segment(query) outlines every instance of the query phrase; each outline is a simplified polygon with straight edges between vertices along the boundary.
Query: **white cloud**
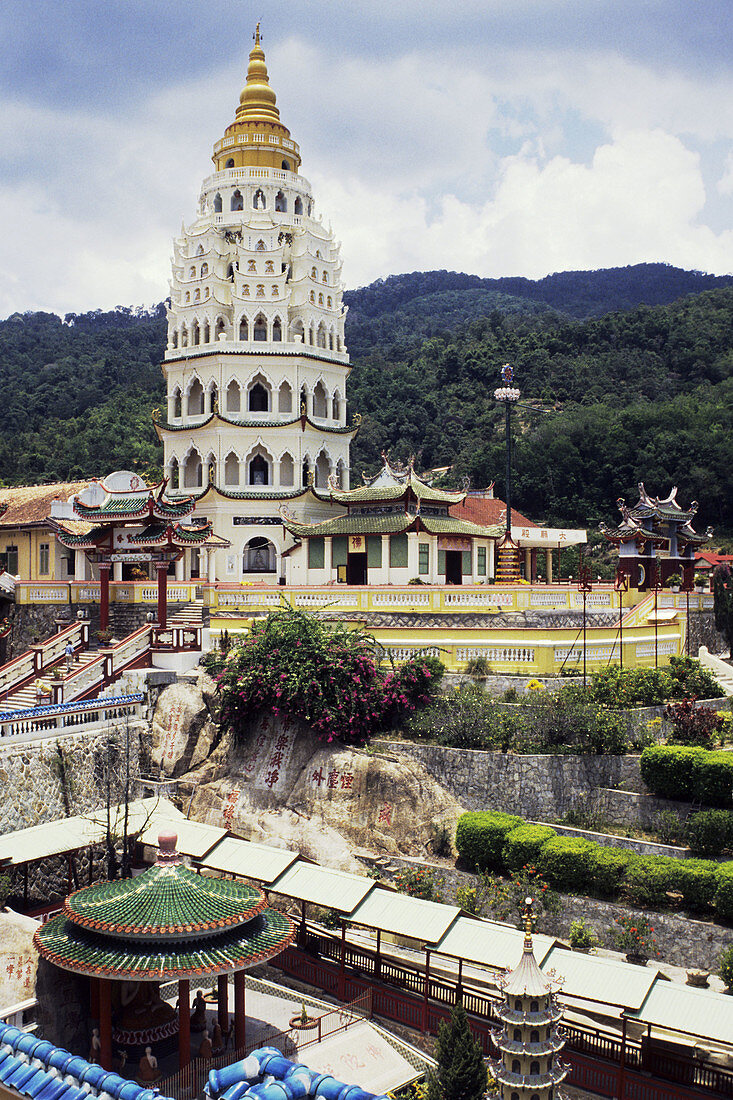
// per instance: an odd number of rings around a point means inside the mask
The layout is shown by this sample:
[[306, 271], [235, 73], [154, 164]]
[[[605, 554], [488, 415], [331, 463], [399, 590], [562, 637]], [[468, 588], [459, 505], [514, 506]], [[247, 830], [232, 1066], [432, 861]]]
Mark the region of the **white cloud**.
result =
[[[733, 137], [733, 81], [714, 75], [697, 83], [607, 54], [498, 50], [477, 62], [447, 47], [431, 53], [412, 49], [395, 59], [333, 56], [294, 37], [268, 48], [268, 64], [283, 118], [302, 147], [305, 174], [313, 183], [319, 209], [343, 238], [346, 279], [352, 287], [395, 272], [446, 267], [490, 276], [516, 274], [537, 277], [551, 271], [659, 260], [715, 272], [731, 269], [731, 231], [715, 234], [702, 220], [713, 198], [733, 194], [733, 153], [721, 178], [705, 179], [697, 151], [701, 142]], [[246, 54], [205, 78], [168, 88], [126, 115], [85, 114], [83, 109], [33, 108], [18, 102], [0, 103], [0, 148], [6, 166], [0, 175], [0, 202], [6, 215], [0, 250], [5, 278], [0, 286], [0, 316], [22, 309], [79, 310], [161, 300], [167, 293], [171, 239], [182, 219], [192, 220], [200, 181], [210, 170], [211, 146], [231, 120], [245, 74]]]

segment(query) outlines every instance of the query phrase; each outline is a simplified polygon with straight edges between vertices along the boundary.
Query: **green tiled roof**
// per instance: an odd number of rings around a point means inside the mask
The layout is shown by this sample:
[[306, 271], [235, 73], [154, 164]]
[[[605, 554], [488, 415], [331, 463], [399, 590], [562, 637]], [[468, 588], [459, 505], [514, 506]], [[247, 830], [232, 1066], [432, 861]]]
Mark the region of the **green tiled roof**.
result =
[[[211, 524], [207, 524], [196, 527], [186, 527], [177, 522], [171, 529], [173, 543], [199, 544], [205, 542], [212, 530]], [[136, 535], [129, 535], [129, 541], [136, 544], [146, 545], [167, 543], [168, 524], [152, 524], [145, 527], [143, 531]]]
[[[260, 429], [265, 428], [269, 429], [274, 428], [289, 427], [300, 422], [300, 416], [291, 417], [287, 419], [268, 420], [256, 419], [235, 419], [220, 412], [211, 414], [204, 420], [194, 424], [188, 423], [174, 424], [153, 418], [155, 428], [165, 432], [192, 432], [208, 426], [216, 418], [222, 422], [236, 427]], [[306, 417], [306, 423], [317, 431], [329, 434], [355, 434], [359, 428], [357, 424], [343, 426], [339, 425], [315, 423], [310, 417]]]
[[172, 518], [181, 518], [191, 513], [195, 504], [191, 496], [174, 501], [158, 499], [151, 496], [119, 496], [110, 494], [100, 506], [89, 506], [75, 498], [73, 504], [74, 511], [83, 518], [88, 520], [99, 519], [130, 519], [141, 518], [151, 514], [157, 518], [165, 519]]
[[93, 528], [85, 534], [75, 534], [60, 528], [57, 533], [58, 540], [65, 546], [70, 548], [79, 547], [90, 548], [96, 545], [96, 539], [108, 538], [108, 530], [99, 526]]
[[464, 535], [474, 537], [485, 537], [500, 538], [504, 533], [505, 529], [503, 525], [483, 526], [468, 520], [459, 519], [451, 516], [434, 516], [421, 514], [419, 518], [422, 526], [427, 533], [438, 535]]
[[225, 928], [249, 921], [266, 907], [265, 897], [259, 889], [221, 879], [202, 877], [192, 872], [182, 863], [155, 865], [135, 878], [99, 884], [84, 888], [67, 898], [63, 913], [76, 925], [117, 938], [173, 938], [208, 937]]
[[415, 516], [399, 513], [382, 515], [346, 515], [327, 520], [317, 524], [304, 524], [289, 520], [283, 519], [283, 524], [290, 533], [299, 538], [326, 537], [343, 535], [394, 534], [408, 530], [415, 523]]
[[41, 955], [59, 967], [78, 973], [132, 980], [161, 980], [201, 976], [211, 976], [254, 966], [279, 954], [292, 940], [295, 930], [288, 917], [272, 909], [266, 909], [246, 925], [228, 929], [211, 938], [202, 940], [194, 934], [185, 942], [136, 941], [122, 942], [109, 939], [75, 925], [63, 915], [50, 920], [35, 933], [34, 944]]
[[310, 491], [321, 501], [330, 501], [330, 494], [328, 490], [319, 490], [312, 486], [299, 487], [283, 490], [273, 490], [265, 492], [254, 490], [233, 491], [225, 489], [219, 486], [211, 485], [203, 489], [201, 493], [195, 498], [198, 502], [210, 489], [226, 499], [241, 500], [292, 500], [303, 496]]
[[[331, 496], [333, 500], [343, 504], [352, 504], [382, 500], [391, 501], [402, 499], [410, 492], [418, 500], [427, 502], [460, 503], [465, 497], [465, 492], [461, 491], [454, 492], [434, 488], [421, 479], [412, 469], [396, 472], [386, 465], [382, 472], [365, 485], [349, 490], [331, 489]], [[388, 481], [383, 479], [385, 475], [392, 480]]]

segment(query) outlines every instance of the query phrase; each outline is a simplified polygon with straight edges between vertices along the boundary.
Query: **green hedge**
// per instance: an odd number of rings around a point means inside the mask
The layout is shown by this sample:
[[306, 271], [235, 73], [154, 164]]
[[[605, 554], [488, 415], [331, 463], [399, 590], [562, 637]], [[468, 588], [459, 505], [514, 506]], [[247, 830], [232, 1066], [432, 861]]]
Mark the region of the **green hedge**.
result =
[[733, 812], [719, 809], [715, 809], [695, 813], [688, 818], [685, 829], [687, 841], [691, 849], [703, 856], [714, 857], [719, 855], [724, 849], [733, 848]]
[[558, 836], [544, 843], [537, 860], [537, 866], [554, 886], [574, 892], [584, 892], [591, 883], [591, 868], [592, 856], [597, 844], [582, 838]]
[[469, 812], [459, 819], [456, 835], [456, 846], [460, 855], [477, 868], [496, 871], [517, 870], [529, 863], [534, 865], [554, 887], [572, 892], [594, 894], [604, 897], [625, 896], [632, 904], [659, 909], [670, 906], [669, 892], [680, 892], [689, 908], [703, 912], [712, 908], [720, 919], [733, 924], [733, 861], [720, 864], [710, 860], [637, 855], [631, 850], [601, 845], [583, 838], [559, 836], [551, 827], [523, 823], [516, 816], [495, 812]]
[[649, 790], [660, 797], [701, 803], [708, 806], [727, 808], [733, 806], [733, 753], [670, 745], [648, 747], [642, 751], [640, 763], [641, 775]]
[[524, 824], [506, 834], [502, 854], [505, 866], [510, 870], [521, 870], [526, 864], [537, 864], [542, 847], [549, 840], [558, 836], [553, 827], [538, 825]]
[[714, 861], [698, 859], [685, 859], [679, 861], [676, 879], [677, 888], [682, 894], [688, 906], [696, 910], [704, 910], [713, 905], [719, 879], [719, 865]]
[[504, 813], [489, 811], [474, 811], [463, 814], [458, 822], [455, 841], [458, 854], [474, 867], [480, 870], [504, 870], [502, 851], [506, 834], [524, 824], [521, 818]]
[[617, 894], [624, 879], [629, 865], [634, 857], [634, 853], [628, 849], [604, 846], [599, 844], [594, 844], [594, 848], [589, 858], [589, 871], [590, 881], [597, 892], [602, 896], [612, 896]]

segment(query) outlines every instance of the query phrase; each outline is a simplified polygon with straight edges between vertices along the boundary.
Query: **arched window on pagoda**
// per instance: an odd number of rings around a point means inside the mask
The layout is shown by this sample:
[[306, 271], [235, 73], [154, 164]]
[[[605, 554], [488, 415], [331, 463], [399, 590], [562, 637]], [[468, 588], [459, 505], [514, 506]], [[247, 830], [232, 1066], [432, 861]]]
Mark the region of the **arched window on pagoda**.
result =
[[308, 455], [306, 455], [303, 460], [302, 465], [302, 486], [305, 487], [307, 486], [309, 481], [310, 465], [310, 460]]
[[315, 292], [311, 291], [310, 294], [310, 300], [311, 304], [315, 304]]
[[523, 1011], [523, 1001], [519, 998], [515, 998], [515, 1011]]
[[[273, 323], [272, 334], [272, 342], [282, 342], [282, 326], [280, 318], [276, 317]], [[276, 291], [276, 288], [272, 289]]]
[[196, 288], [194, 292], [194, 302], [196, 302], [200, 301], [200, 289]]
[[213, 453], [210, 452], [206, 459], [204, 470], [204, 480], [207, 485], [216, 483], [216, 459]]
[[275, 198], [275, 212], [287, 212], [287, 202], [285, 197], [282, 191], [279, 191]]
[[311, 269], [311, 278], [315, 280], [317, 280], [317, 269], [314, 265]]
[[314, 331], [314, 327], [311, 323], [309, 330], [309, 344], [314, 345], [315, 340]]
[[254, 341], [266, 342], [267, 338], [267, 322], [265, 317], [260, 313], [255, 320], [254, 325]]
[[180, 476], [180, 470], [178, 462], [176, 458], [172, 458], [169, 465], [169, 485], [170, 489], [176, 489], [180, 488], [180, 484], [179, 480]]
[[259, 251], [265, 251], [266, 247], [265, 243], [263, 239], [259, 239], [254, 250]]
[[336, 421], [340, 420], [341, 411], [340, 396], [338, 391], [335, 390], [332, 401], [332, 419]]
[[216, 322], [215, 333], [216, 339], [218, 340], [220, 336], [225, 335], [226, 333], [226, 322], [222, 317], [218, 317]]
[[298, 319], [293, 322], [291, 326], [291, 342], [304, 342], [304, 326], [302, 320]]
[[217, 193], [214, 199], [214, 213], [222, 213], [222, 197], [220, 193]]
[[297, 197], [295, 201], [294, 208], [294, 213], [297, 215], [302, 215], [303, 211], [303, 206], [301, 198]]
[[248, 341], [249, 337], [248, 334], [248, 323], [246, 317], [242, 317], [240, 321], [239, 328], [239, 337], [240, 341]]
[[278, 413], [292, 413], [292, 390], [288, 382], [283, 382], [279, 388], [278, 393]]
[[513, 1041], [518, 1042], [522, 1042], [522, 1034], [521, 1029], [515, 1028], [513, 1032]]
[[234, 168], [234, 162], [233, 158], [228, 158], [225, 164], [225, 168], [228, 169]]
[[539, 1011], [538, 1002], [535, 1000], [531, 1001], [529, 1009], [530, 1013], [535, 1013]]
[[200, 344], [200, 327], [198, 321], [194, 321], [192, 329], [192, 344], [195, 346]]
[[281, 165], [282, 170], [287, 171], [291, 170], [290, 169], [290, 165], [289, 161], [285, 160], [282, 160]]
[[187, 401], [187, 416], [197, 416], [204, 413], [204, 393], [202, 384], [198, 379], [194, 379], [189, 387]]
[[176, 329], [172, 329], [170, 337], [170, 344], [173, 349], [177, 349], [178, 345], [178, 332]]
[[327, 488], [329, 475], [331, 470], [331, 464], [328, 456], [325, 451], [321, 451], [317, 457], [315, 467], [315, 485], [319, 488]]
[[243, 210], [243, 198], [241, 192], [236, 189], [232, 196], [230, 207], [231, 211], [236, 212]]
[[264, 193], [260, 188], [253, 194], [253, 209], [266, 209], [266, 198]]
[[266, 453], [262, 447], [258, 447], [250, 458], [248, 464], [248, 483], [252, 486], [267, 486], [272, 484], [271, 467], [271, 463]]
[[343, 350], [342, 345], [341, 336], [337, 333], [336, 338], [336, 349], [339, 353]]
[[204, 250], [203, 245], [200, 244], [197, 248], [196, 253], [197, 257], [204, 254]]
[[218, 399], [218, 389], [216, 383], [212, 383], [209, 388], [208, 412], [212, 414], [214, 413], [215, 405]]
[[279, 467], [279, 477], [280, 485], [286, 487], [294, 486], [294, 461], [292, 457], [289, 453], [285, 452], [280, 460]]
[[203, 333], [203, 342], [207, 345], [210, 341], [210, 335], [211, 333], [209, 321], [205, 320], [204, 324]]
[[323, 419], [327, 417], [327, 393], [323, 383], [320, 379], [316, 384], [313, 393], [313, 416], [319, 418]]
[[332, 297], [328, 295], [326, 303], [328, 308], [331, 309], [332, 307]]
[[240, 465], [238, 457], [233, 453], [229, 453], [225, 459], [224, 478], [226, 486], [238, 486], [240, 481]]
[[190, 453], [185, 462], [183, 470], [184, 474], [184, 488], [193, 488], [202, 487], [203, 470], [201, 457], [198, 452], [195, 450]]
[[512, 1062], [511, 1072], [517, 1074], [521, 1074], [521, 1064], [519, 1060], [515, 1059]]
[[334, 335], [333, 328], [329, 330], [328, 342], [329, 350], [334, 350]]
[[328, 284], [328, 275], [326, 271], [323, 271], [322, 278], [322, 283], [327, 284]]
[[264, 537], [260, 536], [250, 539], [244, 548], [243, 557], [243, 573], [272, 573], [276, 572], [277, 552], [274, 544]]
[[317, 347], [325, 349], [326, 345], [326, 331], [325, 326], [322, 321], [318, 326], [317, 335]]
[[300, 397], [300, 406], [299, 411], [301, 415], [308, 413], [308, 391], [305, 383], [301, 386]]
[[539, 1032], [536, 1030], [532, 1030], [530, 1033], [530, 1043], [539, 1043]]
[[233, 380], [229, 384], [226, 391], [226, 411], [229, 413], [239, 413], [241, 410], [241, 393], [239, 384]]
[[248, 411], [259, 413], [270, 411], [270, 391], [264, 378], [260, 375], [256, 376], [249, 388], [248, 399]]
[[204, 277], [208, 275], [208, 271], [209, 271], [207, 263], [203, 263], [201, 267], [201, 277]]
[[182, 401], [180, 388], [176, 387], [173, 392], [173, 409], [172, 414], [174, 419], [180, 419], [182, 415]]
[[195, 266], [191, 266], [189, 270], [189, 278], [195, 278], [196, 274], [196, 268]]

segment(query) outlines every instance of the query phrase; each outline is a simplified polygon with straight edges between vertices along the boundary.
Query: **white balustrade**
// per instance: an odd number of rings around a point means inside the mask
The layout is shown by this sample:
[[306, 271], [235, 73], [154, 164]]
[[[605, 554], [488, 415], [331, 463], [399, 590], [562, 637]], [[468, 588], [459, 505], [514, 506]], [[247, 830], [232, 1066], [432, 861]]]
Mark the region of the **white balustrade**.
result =
[[392, 659], [397, 662], [405, 662], [421, 654], [440, 658], [441, 652], [439, 647], [432, 646], [420, 647], [421, 646], [413, 647], [404, 646], [402, 647], [388, 647], [387, 652]]
[[430, 602], [430, 596], [429, 592], [385, 592], [376, 591], [372, 598], [372, 603], [376, 606], [429, 606]]
[[[657, 655], [676, 655], [678, 652], [678, 643], [671, 641], [658, 641], [656, 649]], [[653, 657], [655, 654], [655, 646], [653, 642], [640, 643], [636, 645], [636, 657]]]
[[455, 651], [456, 662], [464, 662], [479, 657], [485, 657], [489, 662], [507, 664], [535, 664], [535, 649], [530, 647], [505, 645], [483, 646], [477, 645], [473, 646], [457, 647]]
[[55, 737], [83, 732], [91, 732], [106, 727], [112, 722], [129, 717], [141, 717], [145, 698], [140, 694], [88, 701], [80, 703], [38, 708], [15, 712], [0, 722], [0, 739], [29, 740], [41, 737]]

